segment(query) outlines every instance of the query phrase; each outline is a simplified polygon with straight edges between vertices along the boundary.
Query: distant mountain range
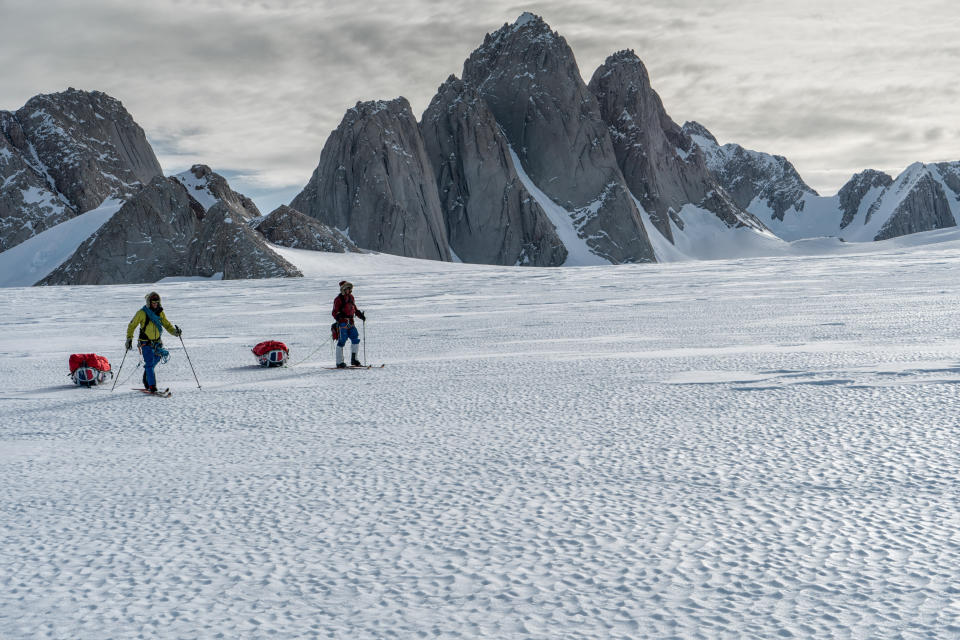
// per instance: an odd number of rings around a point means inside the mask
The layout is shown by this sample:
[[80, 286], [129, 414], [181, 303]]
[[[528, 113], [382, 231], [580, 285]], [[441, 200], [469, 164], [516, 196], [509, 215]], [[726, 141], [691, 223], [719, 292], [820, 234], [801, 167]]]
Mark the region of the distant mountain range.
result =
[[718, 142], [704, 126], [692, 121], [679, 126], [668, 116], [641, 60], [631, 51], [615, 52], [584, 82], [569, 45], [539, 17], [528, 13], [488, 35], [464, 63], [461, 77], [449, 76], [418, 121], [405, 98], [356, 103], [328, 138], [310, 181], [289, 205], [263, 217], [251, 200], [231, 190], [225, 179], [202, 164], [176, 176], [165, 178], [145, 135], [119, 101], [99, 92], [69, 91], [34, 97], [17, 112], [0, 111], [0, 251], [41, 252], [45, 231], [89, 213], [89, 232], [56, 264], [35, 268], [39, 284], [96, 284], [151, 281], [170, 276], [249, 278], [298, 276], [300, 272], [271, 249], [271, 244], [325, 251], [375, 251], [420, 258], [490, 264], [544, 266], [632, 263], [752, 255], [798, 239], [831, 235], [849, 241], [869, 241], [954, 226], [960, 218], [960, 162], [912, 165], [896, 178], [871, 169], [856, 175], [834, 196], [822, 197], [807, 185], [787, 159]]

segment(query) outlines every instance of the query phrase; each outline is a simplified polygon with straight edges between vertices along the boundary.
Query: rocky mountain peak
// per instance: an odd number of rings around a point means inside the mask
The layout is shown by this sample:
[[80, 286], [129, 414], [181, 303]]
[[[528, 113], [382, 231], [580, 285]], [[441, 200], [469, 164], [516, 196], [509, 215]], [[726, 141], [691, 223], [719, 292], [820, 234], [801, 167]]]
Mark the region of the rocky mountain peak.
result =
[[492, 39], [508, 37], [517, 37], [529, 39], [543, 39], [547, 40], [558, 39], [562, 39], [560, 35], [551, 29], [541, 16], [530, 12], [524, 12], [511, 24], [504, 23], [500, 30], [488, 36]]
[[698, 136], [715, 145], [720, 146], [717, 140], [713, 135], [705, 126], [695, 121], [686, 121], [682, 127], [683, 131], [690, 136]]
[[34, 96], [16, 113], [16, 117], [36, 152], [37, 158], [53, 176], [57, 189], [66, 196], [79, 212], [94, 208], [108, 197], [128, 198], [143, 184], [162, 174], [162, 170], [143, 132], [119, 100], [99, 91], [88, 92], [71, 88], [64, 92]]
[[[695, 123], [686, 123], [684, 131], [700, 149], [706, 159], [707, 167], [740, 208], [754, 212], [768, 227], [771, 220], [783, 222], [787, 210], [803, 211], [804, 198], [819, 195], [804, 182], [795, 168], [785, 157], [746, 149], [738, 144], [731, 143], [720, 146], [713, 135], [702, 126]], [[766, 210], [762, 215], [749, 208], [760, 202]]]
[[658, 127], [671, 143], [685, 152], [691, 148], [691, 141], [678, 125], [669, 118], [659, 96], [652, 88], [648, 72], [642, 62], [632, 50], [622, 50], [610, 56], [595, 72], [588, 86], [599, 102], [604, 119], [608, 124], [620, 121], [622, 128], [636, 130], [649, 126]]
[[573, 53], [564, 38], [552, 30], [540, 17], [530, 13], [523, 13], [514, 24], [504, 24], [499, 30], [487, 34], [482, 45], [475, 50], [465, 62], [462, 75], [465, 81], [476, 86], [484, 94], [485, 84], [499, 82], [508, 73], [519, 74], [525, 84], [535, 84], [537, 75], [558, 71], [579, 76]]
[[523, 12], [513, 24], [514, 29], [519, 29], [528, 25], [541, 26], [548, 28], [540, 16], [537, 15], [530, 12]]
[[[873, 240], [881, 240], [919, 232], [956, 226], [957, 222], [954, 213], [960, 208], [951, 203], [947, 191], [941, 183], [942, 177], [935, 166], [916, 163], [909, 167], [887, 188], [895, 207]], [[884, 203], [879, 200], [871, 206], [866, 221], [884, 209]], [[958, 194], [952, 193], [955, 199]]]
[[955, 200], [960, 203], [960, 161], [956, 162], [941, 162], [934, 165], [940, 173], [942, 179], [947, 187], [953, 191]]
[[221, 199], [204, 211], [180, 181], [172, 178], [157, 177], [141, 189], [95, 232], [81, 244], [74, 254], [39, 283], [47, 285], [110, 284], [156, 281], [166, 277], [198, 276], [225, 279], [291, 277], [303, 275], [296, 268], [274, 252], [260, 234], [238, 217], [237, 212]]
[[289, 205], [333, 229], [348, 230], [350, 239], [362, 248], [411, 257], [446, 260], [450, 259], [433, 169], [427, 156], [418, 124], [406, 99], [401, 97], [395, 99], [360, 102], [346, 112], [339, 126], [329, 137], [321, 153], [319, 164], [306, 187]]
[[874, 188], [885, 188], [893, 184], [893, 178], [884, 172], [868, 169], [853, 176], [838, 192], [839, 203], [843, 214], [840, 225], [841, 229], [846, 228], [853, 220], [860, 208], [864, 197]]
[[764, 226], [754, 217], [735, 205], [722, 189], [708, 169], [702, 154], [694, 145], [690, 137], [668, 115], [658, 94], [653, 89], [645, 66], [632, 50], [623, 50], [611, 55], [594, 73], [588, 86], [600, 105], [600, 112], [609, 129], [618, 162], [632, 193], [640, 202], [661, 234], [669, 240], [674, 241], [670, 220], [683, 229], [683, 222], [677, 215], [686, 204], [691, 204], [714, 213], [730, 227], [749, 226], [763, 231]]
[[476, 89], [503, 131], [525, 174], [544, 194], [576, 220], [576, 236], [587, 243], [590, 252], [613, 262], [651, 261], [655, 259], [638, 210], [630, 196], [597, 101], [584, 83], [572, 51], [563, 38], [550, 30], [542, 20], [533, 16], [503, 27], [486, 38], [464, 63], [463, 81]]
[[442, 114], [440, 109], [435, 108], [435, 103], [442, 106], [448, 112], [455, 111], [462, 102], [472, 106], [483, 100], [477, 91], [452, 73], [438, 88], [436, 93], [427, 109], [424, 113], [424, 117], [439, 118]]
[[154, 177], [162, 176], [162, 170], [142, 130], [118, 100], [100, 91], [89, 92], [70, 88], [63, 92], [35, 96], [16, 112], [0, 111], [0, 251], [9, 248], [48, 228], [99, 206], [108, 199], [127, 200]]
[[633, 49], [625, 49], [613, 53], [607, 57], [601, 68], [607, 73], [618, 71], [633, 78], [638, 84], [649, 86], [650, 82], [649, 75], [645, 66]]
[[213, 171], [209, 166], [201, 164], [195, 164], [188, 170], [171, 177], [184, 186], [192, 197], [207, 211], [219, 201], [223, 201], [231, 209], [243, 220], [250, 220], [261, 217], [260, 212], [253, 201], [241, 194], [234, 191], [223, 176]]
[[347, 111], [343, 120], [343, 124], [352, 124], [358, 121], [377, 118], [378, 116], [391, 117], [408, 114], [412, 117], [412, 110], [409, 103], [406, 98], [401, 96], [391, 100], [382, 100], [358, 101], [355, 106]]
[[436, 182], [451, 250], [463, 261], [488, 264], [550, 266], [562, 265], [568, 255], [546, 214], [518, 177], [509, 143], [493, 115], [475, 88], [451, 75], [439, 89], [422, 117], [421, 130], [428, 155], [436, 175]]

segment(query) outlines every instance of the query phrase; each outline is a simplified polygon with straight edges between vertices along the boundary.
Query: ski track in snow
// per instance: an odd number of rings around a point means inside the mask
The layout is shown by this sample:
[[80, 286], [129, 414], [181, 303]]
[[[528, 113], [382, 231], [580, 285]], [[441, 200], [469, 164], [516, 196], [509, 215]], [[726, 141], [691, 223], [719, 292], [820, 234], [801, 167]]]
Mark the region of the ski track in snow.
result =
[[[960, 427], [957, 416], [960, 349], [957, 291], [960, 253], [927, 249], [862, 255], [654, 265], [542, 269], [444, 265], [379, 256], [342, 257], [345, 270], [303, 264], [309, 252], [295, 252], [306, 279], [158, 284], [169, 320], [178, 324], [203, 388], [198, 390], [178, 339], [165, 337], [172, 361], [158, 367], [159, 384], [173, 388], [171, 400], [130, 392], [140, 374], [128, 356], [115, 391], [72, 387], [66, 374], [69, 353], [98, 351], [119, 367], [125, 326], [151, 286], [0, 288], [0, 634], [2, 638], [698, 638], [960, 638]], [[358, 305], [368, 313], [366, 353], [381, 370], [334, 372], [327, 330], [336, 283], [353, 270]], [[287, 342], [294, 364], [321, 347], [304, 365], [280, 369], [259, 369], [249, 348], [264, 338]]]

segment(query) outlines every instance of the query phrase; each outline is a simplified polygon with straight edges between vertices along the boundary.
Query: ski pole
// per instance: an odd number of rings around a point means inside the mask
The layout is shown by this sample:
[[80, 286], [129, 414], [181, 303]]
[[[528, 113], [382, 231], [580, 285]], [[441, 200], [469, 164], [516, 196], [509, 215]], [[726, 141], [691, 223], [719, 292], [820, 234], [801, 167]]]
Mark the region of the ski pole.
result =
[[140, 367], [142, 363], [143, 362], [139, 361], [138, 362], [134, 369], [127, 377], [123, 382], [124, 384], [133, 377], [136, 373], [136, 372]]
[[295, 363], [290, 365], [291, 368], [298, 366], [308, 360], [314, 355], [321, 349], [324, 348], [322, 344], [313, 351], [302, 359], [299, 360]]
[[114, 377], [114, 382], [111, 388], [111, 393], [115, 387], [121, 371], [122, 371], [122, 367], [125, 361], [125, 358], [128, 350], [125, 349], [121, 364], [117, 372], [116, 377]]
[[366, 350], [366, 346], [365, 323], [365, 319], [366, 318], [362, 319], [363, 341], [363, 356], [364, 364], [367, 365]]
[[188, 353], [183, 342], [181, 332], [176, 324], [175, 327], [178, 332], [178, 337], [180, 340], [189, 364], [198, 385], [198, 389], [202, 389], [191, 361]]

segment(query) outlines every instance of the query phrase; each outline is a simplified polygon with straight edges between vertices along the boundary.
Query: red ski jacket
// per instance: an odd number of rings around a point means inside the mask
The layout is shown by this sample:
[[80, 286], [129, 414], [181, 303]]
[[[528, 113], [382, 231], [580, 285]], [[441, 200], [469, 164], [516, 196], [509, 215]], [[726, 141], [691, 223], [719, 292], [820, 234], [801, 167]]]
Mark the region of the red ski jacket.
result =
[[332, 316], [339, 322], [346, 321], [350, 327], [354, 325], [354, 317], [357, 312], [355, 301], [352, 294], [339, 294], [335, 299], [333, 305]]

